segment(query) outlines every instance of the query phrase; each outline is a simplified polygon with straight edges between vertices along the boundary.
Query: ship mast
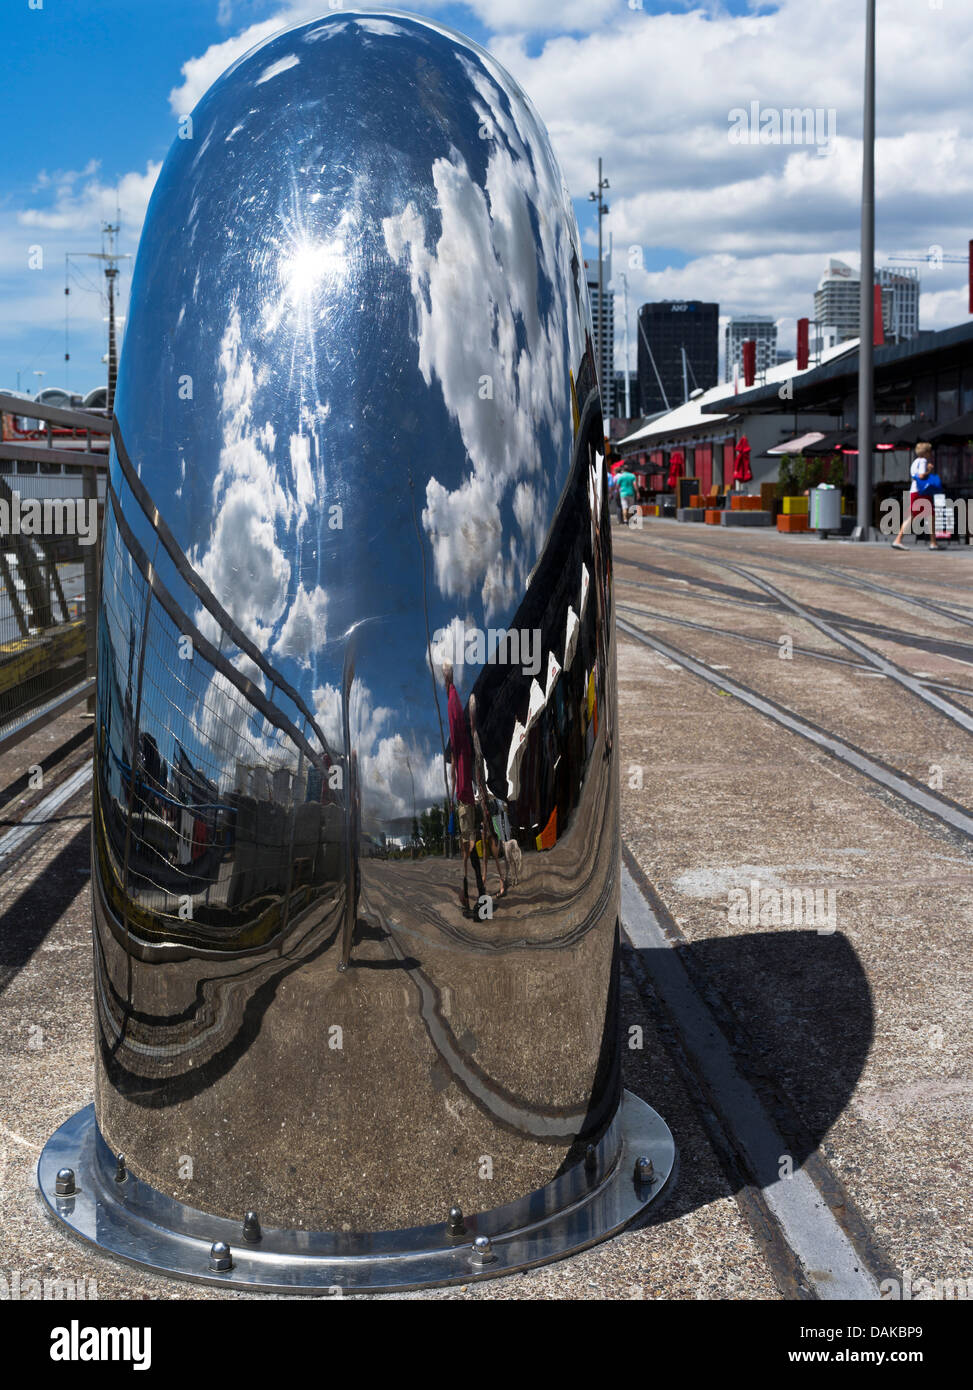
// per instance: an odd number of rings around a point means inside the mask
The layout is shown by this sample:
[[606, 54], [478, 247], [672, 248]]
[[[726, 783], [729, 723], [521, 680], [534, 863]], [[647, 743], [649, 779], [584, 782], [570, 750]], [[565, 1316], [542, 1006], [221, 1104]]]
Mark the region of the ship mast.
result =
[[131, 259], [130, 255], [117, 253], [116, 238], [120, 230], [120, 223], [102, 223], [103, 247], [101, 252], [69, 253], [67, 260], [82, 256], [104, 262], [108, 301], [107, 408], [110, 414], [113, 410], [118, 364], [116, 312], [115, 307], [115, 287], [119, 272], [120, 259]]

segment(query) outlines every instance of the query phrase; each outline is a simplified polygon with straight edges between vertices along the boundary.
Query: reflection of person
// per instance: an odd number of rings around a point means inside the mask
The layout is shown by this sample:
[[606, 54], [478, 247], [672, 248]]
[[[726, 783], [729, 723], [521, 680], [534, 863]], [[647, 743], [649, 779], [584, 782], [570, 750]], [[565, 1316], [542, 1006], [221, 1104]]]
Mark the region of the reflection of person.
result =
[[495, 860], [500, 887], [497, 897], [503, 897], [506, 887], [499, 855], [499, 843], [493, 824], [486, 781], [485, 765], [476, 724], [476, 702], [475, 695], [471, 695], [469, 704], [474, 760], [474, 767], [476, 783], [476, 794], [478, 798], [482, 824], [482, 841], [484, 852], [484, 883], [489, 869], [490, 856]]
[[469, 911], [467, 864], [472, 860], [479, 898], [485, 895], [476, 844], [476, 831], [472, 773], [472, 748], [463, 710], [454, 682], [452, 663], [448, 660], [443, 663], [442, 670], [447, 692], [448, 722], [450, 739], [451, 797], [457, 807], [460, 839], [463, 852], [463, 890], [460, 896], [464, 910]]
[[902, 543], [902, 538], [906, 531], [910, 529], [913, 517], [918, 514], [921, 509], [918, 505], [921, 496], [920, 483], [933, 470], [932, 447], [928, 442], [921, 442], [916, 445], [916, 455], [910, 467], [911, 484], [909, 514], [904, 518], [892, 545], [895, 549], [906, 550]]

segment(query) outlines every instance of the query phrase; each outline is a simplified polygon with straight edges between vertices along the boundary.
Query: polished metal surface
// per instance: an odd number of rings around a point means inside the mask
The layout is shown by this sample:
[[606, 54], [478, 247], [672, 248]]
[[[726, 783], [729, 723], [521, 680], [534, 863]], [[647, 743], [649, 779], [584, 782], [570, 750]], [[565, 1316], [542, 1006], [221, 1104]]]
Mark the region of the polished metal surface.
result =
[[[509, 1205], [469, 1218], [463, 1235], [452, 1236], [446, 1223], [384, 1233], [380, 1239], [366, 1233], [265, 1230], [258, 1246], [240, 1239], [240, 1224], [186, 1207], [133, 1178], [121, 1194], [112, 1179], [112, 1155], [99, 1134], [92, 1105], [72, 1117], [50, 1139], [39, 1164], [38, 1180], [48, 1208], [74, 1235], [123, 1260], [177, 1278], [268, 1293], [379, 1293], [439, 1284], [464, 1283], [537, 1266], [583, 1249], [620, 1230], [663, 1190], [674, 1161], [673, 1137], [657, 1112], [626, 1091], [615, 1121], [600, 1143], [600, 1172], [585, 1176], [583, 1164], [560, 1176], [549, 1187]], [[70, 1160], [84, 1179], [71, 1197], [53, 1196], [55, 1166]], [[655, 1174], [646, 1183], [634, 1176], [637, 1158], [651, 1155]]]
[[591, 1177], [591, 1145], [605, 1174], [623, 1148], [618, 1020], [619, 857], [613, 585], [600, 410], [580, 242], [569, 199], [543, 127], [513, 80], [478, 46], [424, 19], [338, 12], [275, 36], [237, 62], [206, 94], [163, 166], [140, 240], [116, 399], [100, 622], [93, 860], [98, 1131], [107, 1151], [125, 1154], [126, 1183], [231, 1226], [235, 1268], [254, 1253], [241, 1234], [246, 1212], [263, 1232], [353, 1233], [374, 1250], [395, 1233], [444, 1224], [455, 1205], [468, 1226], [542, 1191], [542, 1211]]

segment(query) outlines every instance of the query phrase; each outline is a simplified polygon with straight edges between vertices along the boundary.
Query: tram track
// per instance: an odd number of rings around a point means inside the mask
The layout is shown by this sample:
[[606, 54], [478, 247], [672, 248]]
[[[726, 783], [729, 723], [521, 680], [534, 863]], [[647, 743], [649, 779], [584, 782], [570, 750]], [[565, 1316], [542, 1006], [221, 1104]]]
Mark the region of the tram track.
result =
[[860, 658], [956, 723], [968, 733], [973, 733], [973, 717], [965, 710], [924, 687], [920, 681], [887, 658], [813, 613], [801, 603], [777, 587], [744, 567], [723, 560], [721, 564], [764, 592], [797, 617], [815, 628], [832, 641], [854, 653]]
[[[845, 631], [836, 623], [827, 619], [753, 571], [726, 558], [697, 557], [705, 563], [720, 569], [727, 569], [769, 597], [780, 609], [793, 613], [797, 618], [818, 630], [832, 642], [852, 652], [861, 660], [897, 683], [968, 733], [973, 733], [973, 715], [955, 702], [943, 697], [926, 683]], [[619, 564], [640, 564], [620, 558]], [[666, 551], [678, 553], [674, 547], [665, 547]], [[969, 655], [973, 661], [973, 647]]]
[[[962, 666], [973, 667], [973, 644], [904, 631], [860, 618], [851, 617], [828, 609], [808, 607], [808, 611], [824, 621], [878, 641], [945, 658]], [[768, 614], [786, 612], [786, 606], [769, 598], [734, 598], [695, 588], [689, 580], [686, 589], [661, 586], [634, 579], [624, 574], [618, 574], [618, 583], [671, 597], [683, 597], [707, 604]], [[617, 565], [643, 571], [642, 562], [630, 559], [617, 559]]]
[[699, 660], [677, 647], [645, 632], [619, 617], [616, 623], [623, 634], [652, 649], [724, 693], [733, 695], [747, 705], [859, 773], [872, 784], [906, 802], [965, 841], [973, 839], [973, 817], [960, 804], [933, 791], [909, 775], [874, 757], [791, 710]]
[[[42, 756], [37, 749], [22, 745], [6, 754], [2, 766], [4, 772], [17, 770], [4, 787], [0, 787], [0, 885], [4, 875], [46, 836], [67, 820], [83, 819], [87, 811], [79, 816], [71, 804], [89, 788], [92, 767], [91, 746], [92, 731], [90, 724]], [[4, 892], [0, 886], [0, 901]]]
[[[761, 1185], [753, 1173], [789, 1148], [788, 1130], [780, 1128], [780, 1109], [766, 1106], [767, 1078], [750, 1076], [718, 1001], [684, 956], [687, 941], [638, 866], [631, 848], [623, 842], [623, 918], [628, 940], [621, 963], [631, 984], [651, 1012], [664, 1014], [669, 1026], [666, 1037], [694, 1108], [721, 1162], [738, 1176], [733, 1193], [783, 1298], [877, 1300], [881, 1281], [898, 1273], [822, 1153], [812, 1151], [789, 1181]], [[863, 775], [879, 795], [895, 794], [953, 835], [971, 838], [973, 822], [962, 807], [858, 749], [678, 647], [639, 628], [636, 623], [666, 622], [691, 631], [775, 650], [779, 644], [769, 639], [633, 606], [619, 602], [619, 634], [653, 649], [695, 676], [743, 701]], [[713, 589], [705, 595], [706, 604], [745, 606], [748, 612], [776, 613], [788, 607], [759, 583], [750, 601]], [[839, 640], [847, 655], [794, 646], [797, 653], [856, 672], [886, 674]], [[616, 555], [619, 584], [682, 597], [679, 585], [642, 585], [621, 573], [631, 562]], [[673, 959], [666, 962], [663, 977], [647, 973], [642, 957], [651, 949], [655, 961], [664, 945]], [[927, 692], [973, 696], [973, 691], [912, 677]], [[826, 617], [813, 624], [832, 642]], [[41, 835], [57, 821], [50, 818], [32, 830]], [[750, 575], [735, 567], [747, 583], [760, 577]], [[84, 788], [64, 792], [65, 803]], [[76, 768], [57, 787], [77, 776]]]
[[[762, 647], [779, 654], [779, 642], [748, 633], [742, 633], [697, 622], [643, 607], [617, 602], [616, 606], [618, 610], [719, 637]], [[863, 673], [868, 673], [870, 669], [866, 663], [835, 655], [807, 647], [795, 645], [793, 650], [796, 655], [840, 666]], [[973, 697], [973, 687], [963, 687], [921, 678], [916, 678], [927, 688], [951, 694]]]
[[[876, 1299], [885, 1281], [897, 1279], [893, 1261], [817, 1144], [802, 1163], [800, 1182], [754, 1184], [754, 1173], [771, 1170], [770, 1155], [787, 1151], [775, 1081], [746, 1038], [733, 1007], [719, 998], [720, 981], [690, 968], [695, 953], [643, 872], [632, 847], [623, 846], [623, 923], [634, 949], [641, 947], [652, 973], [644, 988], [662, 999], [687, 1073], [687, 1088], [698, 1087], [697, 1107], [723, 1135], [710, 1133], [711, 1142], [751, 1183], [737, 1198], [784, 1297]], [[860, 641], [860, 619], [852, 636], [827, 615], [816, 612], [764, 576], [762, 559], [744, 567], [730, 557], [686, 553], [668, 545], [665, 552], [717, 567], [746, 583], [746, 597], [717, 591], [712, 581], [673, 566], [669, 582], [644, 582], [629, 577], [643, 565], [616, 550], [617, 624], [620, 637], [642, 645], [724, 695], [728, 694], [861, 777], [863, 789], [887, 804], [896, 803], [927, 829], [965, 848], [973, 827], [967, 808], [762, 692], [747, 686], [710, 662], [721, 662], [721, 655], [697, 656], [700, 648], [711, 653], [730, 640], [777, 653], [780, 644], [760, 634], [758, 612], [791, 614], [821, 633], [833, 650], [794, 646], [795, 653], [863, 675], [890, 679], [908, 696], [966, 732], [973, 731], [972, 713], [946, 696], [969, 700], [973, 689], [911, 674]], [[869, 635], [918, 650], [917, 634], [893, 633], [876, 622], [868, 625]], [[706, 639], [686, 650], [656, 632], [660, 622]], [[973, 656], [964, 642], [944, 654], [957, 661]], [[740, 631], [733, 630], [726, 605], [742, 611]], [[924, 605], [931, 616], [954, 617], [940, 606]], [[666, 613], [660, 595], [679, 600]], [[774, 1093], [769, 1109], [762, 1110], [768, 1086]], [[688, 978], [679, 979], [679, 963], [688, 968]]]
[[[973, 607], [961, 604], [951, 606], [923, 599], [920, 595], [913, 594], [881, 584], [853, 568], [843, 570], [808, 558], [803, 554], [799, 556], [778, 555], [771, 558], [755, 551], [749, 558], [753, 567], [791, 576], [796, 571], [806, 575], [809, 570], [826, 577], [836, 585], [877, 594], [942, 616], [973, 627]], [[650, 544], [664, 548], [671, 553], [689, 553], [700, 559], [711, 557], [714, 551], [726, 556], [738, 555], [738, 547], [715, 540], [704, 544], [680, 538], [678, 551], [653, 536]], [[944, 587], [939, 579], [934, 580], [922, 575], [903, 575], [907, 580], [917, 584], [934, 585], [940, 590]], [[628, 563], [624, 557], [615, 556], [620, 563]], [[957, 590], [961, 593], [968, 593], [966, 587]]]
[[[827, 1301], [878, 1301], [881, 1281], [894, 1276], [894, 1266], [847, 1189], [813, 1144], [797, 1139], [804, 1126], [785, 1095], [765, 1077], [754, 1077], [731, 1037], [739, 1037], [739, 1023], [711, 981], [700, 976], [687, 942], [628, 845], [623, 842], [621, 917], [628, 948], [622, 963], [647, 1009], [668, 1018], [667, 1045], [712, 1146], [735, 1189], [736, 1201], [784, 1298]], [[781, 1176], [780, 1157], [798, 1147], [804, 1159], [790, 1176]]]

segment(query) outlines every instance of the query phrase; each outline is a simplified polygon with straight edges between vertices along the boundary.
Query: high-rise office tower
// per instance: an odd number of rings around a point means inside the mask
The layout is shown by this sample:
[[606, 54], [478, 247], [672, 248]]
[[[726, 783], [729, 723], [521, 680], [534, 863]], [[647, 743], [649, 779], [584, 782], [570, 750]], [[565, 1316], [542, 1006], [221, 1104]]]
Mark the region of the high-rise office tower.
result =
[[695, 389], [708, 389], [718, 382], [718, 304], [698, 301], [663, 301], [642, 305], [637, 314], [639, 388], [643, 415], [652, 415], [682, 403]]
[[604, 294], [604, 321], [602, 317], [602, 307], [599, 296], [598, 271], [597, 259], [586, 260], [584, 264], [592, 317], [593, 340], [598, 361], [599, 381], [602, 393], [603, 411], [607, 417], [615, 416], [614, 401], [614, 301], [610, 286], [612, 254], [610, 245], [602, 266], [602, 286]]
[[[859, 336], [860, 292], [860, 279], [845, 262], [832, 257], [814, 295], [814, 316], [819, 336], [832, 338], [837, 344]], [[827, 329], [834, 330], [833, 334], [826, 334]]]
[[[902, 342], [916, 336], [919, 331], [919, 306], [921, 285], [918, 266], [905, 266], [895, 268], [885, 267], [876, 269], [876, 282], [883, 287], [883, 316], [886, 338], [894, 342]], [[886, 314], [886, 299], [888, 295], [889, 307]]]
[[[818, 326], [817, 337], [826, 344], [830, 341], [838, 343], [859, 337], [860, 291], [860, 277], [845, 263], [832, 257], [814, 295], [814, 316]], [[888, 341], [901, 342], [915, 336], [919, 330], [919, 311], [920, 281], [917, 267], [904, 266], [900, 268], [883, 267], [875, 271], [875, 283], [881, 286], [884, 333]]]
[[758, 379], [769, 369], [777, 366], [778, 356], [777, 346], [778, 332], [776, 321], [770, 315], [749, 315], [731, 318], [725, 327], [725, 369], [724, 380], [733, 381], [735, 367], [743, 380], [743, 341], [751, 340], [756, 342], [756, 372]]

